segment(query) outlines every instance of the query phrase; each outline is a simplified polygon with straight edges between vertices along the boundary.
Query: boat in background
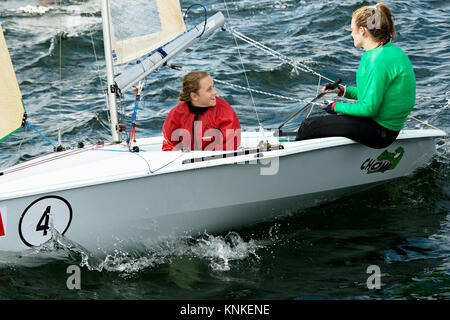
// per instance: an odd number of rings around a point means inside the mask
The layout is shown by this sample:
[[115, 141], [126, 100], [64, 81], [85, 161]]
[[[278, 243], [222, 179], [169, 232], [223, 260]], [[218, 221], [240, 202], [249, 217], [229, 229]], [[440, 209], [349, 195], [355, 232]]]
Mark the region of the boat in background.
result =
[[[55, 148], [55, 152], [0, 171], [0, 251], [20, 251], [46, 244], [56, 234], [62, 235], [90, 251], [107, 251], [118, 246], [132, 248], [151, 245], [175, 236], [220, 232], [281, 216], [292, 211], [310, 207], [413, 173], [416, 169], [427, 165], [436, 153], [436, 139], [445, 136], [445, 132], [438, 130], [403, 130], [393, 145], [381, 150], [372, 149], [340, 136], [295, 142], [289, 137], [280, 137], [270, 131], [242, 132], [241, 148], [235, 151], [161, 151], [163, 136], [124, 141], [118, 118], [117, 98], [129, 89], [141, 91], [140, 82], [180, 53], [224, 26], [226, 18], [219, 12], [188, 31], [185, 27], [179, 1], [173, 0], [144, 1], [154, 9], [141, 11], [148, 22], [148, 12], [157, 12], [159, 27], [149, 35], [135, 35], [136, 29], [130, 28], [119, 31], [130, 18], [118, 5], [121, 1], [102, 0], [102, 11], [111, 131], [111, 142], [85, 146], [74, 149]], [[3, 34], [0, 30], [0, 139], [5, 138], [25, 125], [29, 125]], [[117, 76], [114, 71], [115, 65], [136, 60], [140, 60]], [[145, 2], [137, 0], [141, 7]]]

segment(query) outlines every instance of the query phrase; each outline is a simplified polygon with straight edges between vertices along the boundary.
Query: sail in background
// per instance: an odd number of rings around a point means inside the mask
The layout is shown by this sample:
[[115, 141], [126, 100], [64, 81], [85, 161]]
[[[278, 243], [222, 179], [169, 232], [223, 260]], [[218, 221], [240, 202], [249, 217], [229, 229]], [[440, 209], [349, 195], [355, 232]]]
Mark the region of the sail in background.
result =
[[25, 110], [23, 104], [22, 97], [13, 66], [6, 43], [1, 25], [0, 26], [0, 141], [21, 128], [24, 118]]
[[169, 42], [181, 34], [186, 30], [182, 14], [179, 0], [134, 0], [125, 2], [121, 0], [109, 0], [112, 45], [114, 64], [123, 64], [141, 57], [151, 52]]

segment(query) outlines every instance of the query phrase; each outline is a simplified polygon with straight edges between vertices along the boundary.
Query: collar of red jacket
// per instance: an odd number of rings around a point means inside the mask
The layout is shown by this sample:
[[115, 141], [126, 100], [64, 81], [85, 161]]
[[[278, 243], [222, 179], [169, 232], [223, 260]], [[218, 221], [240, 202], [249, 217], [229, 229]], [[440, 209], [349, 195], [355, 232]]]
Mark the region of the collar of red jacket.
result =
[[189, 108], [189, 112], [192, 113], [199, 115], [200, 115], [207, 111], [210, 107], [197, 107], [193, 105], [191, 101], [190, 100], [187, 104]]

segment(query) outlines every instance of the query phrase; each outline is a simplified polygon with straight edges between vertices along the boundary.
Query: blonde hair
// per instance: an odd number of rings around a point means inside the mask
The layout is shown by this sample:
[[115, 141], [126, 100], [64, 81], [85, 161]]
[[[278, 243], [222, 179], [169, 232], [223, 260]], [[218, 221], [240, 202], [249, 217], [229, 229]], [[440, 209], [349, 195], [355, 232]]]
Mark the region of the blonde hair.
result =
[[387, 42], [395, 38], [395, 33], [394, 18], [392, 13], [390, 9], [386, 4], [381, 2], [376, 4], [375, 6], [365, 6], [358, 9], [353, 13], [353, 17], [355, 21], [356, 27], [366, 27], [374, 40], [378, 42]]
[[187, 102], [191, 102], [191, 93], [197, 93], [200, 88], [200, 81], [204, 78], [208, 77], [210, 75], [206, 72], [202, 71], [194, 71], [185, 75], [183, 79], [183, 83], [182, 92], [180, 93], [179, 100], [182, 101]]

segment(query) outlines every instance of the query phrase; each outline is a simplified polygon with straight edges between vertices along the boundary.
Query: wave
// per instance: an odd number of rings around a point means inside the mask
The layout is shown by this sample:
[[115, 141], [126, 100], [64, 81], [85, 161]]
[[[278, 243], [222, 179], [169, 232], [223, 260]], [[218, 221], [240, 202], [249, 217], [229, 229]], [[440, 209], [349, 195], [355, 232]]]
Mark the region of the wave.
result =
[[[100, 10], [100, 6], [98, 1], [92, 0], [70, 1], [72, 0], [58, 0], [48, 1], [38, 0], [36, 1], [18, 1], [2, 4], [0, 4], [2, 8], [2, 16], [9, 17], [24, 17], [48, 15], [61, 13], [65, 14], [70, 13], [99, 14]], [[25, 4], [22, 2], [29, 2]]]

